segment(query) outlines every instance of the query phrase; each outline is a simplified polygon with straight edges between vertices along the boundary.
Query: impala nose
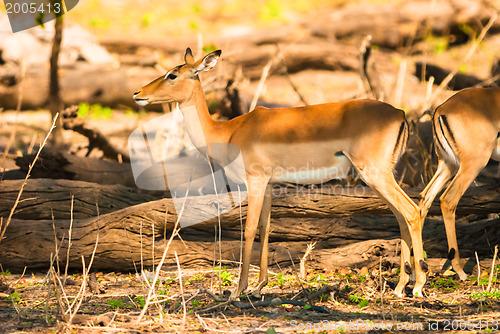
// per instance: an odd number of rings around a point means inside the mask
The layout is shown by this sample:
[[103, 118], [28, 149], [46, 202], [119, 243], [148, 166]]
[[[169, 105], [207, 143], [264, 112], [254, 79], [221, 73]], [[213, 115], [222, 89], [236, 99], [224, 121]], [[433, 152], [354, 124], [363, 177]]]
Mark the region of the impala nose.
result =
[[142, 92], [140, 91], [136, 91], [133, 96], [134, 99], [138, 105], [142, 106], [146, 106], [148, 103], [148, 98], [140, 98], [136, 96]]

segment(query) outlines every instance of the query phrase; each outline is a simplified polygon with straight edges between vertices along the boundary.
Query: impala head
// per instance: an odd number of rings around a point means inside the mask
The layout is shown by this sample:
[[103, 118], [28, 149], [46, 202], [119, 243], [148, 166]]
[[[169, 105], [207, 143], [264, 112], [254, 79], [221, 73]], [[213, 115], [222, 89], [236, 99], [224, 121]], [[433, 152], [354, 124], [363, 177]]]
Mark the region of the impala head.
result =
[[137, 104], [144, 106], [149, 104], [174, 102], [183, 103], [191, 98], [195, 86], [199, 83], [198, 74], [203, 71], [207, 71], [214, 67], [221, 54], [221, 50], [215, 50], [196, 62], [190, 48], [187, 48], [184, 58], [185, 63], [181, 65], [171, 68], [166, 74], [159, 77], [140, 89], [134, 93], [134, 98]]

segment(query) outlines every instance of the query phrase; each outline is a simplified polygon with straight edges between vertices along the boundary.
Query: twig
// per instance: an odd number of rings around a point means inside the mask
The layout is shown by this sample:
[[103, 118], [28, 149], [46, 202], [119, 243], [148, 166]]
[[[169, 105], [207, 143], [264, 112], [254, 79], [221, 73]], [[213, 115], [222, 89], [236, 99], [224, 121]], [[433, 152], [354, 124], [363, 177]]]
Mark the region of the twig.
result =
[[[316, 306], [311, 303], [311, 301], [308, 302], [291, 299], [285, 299], [275, 298], [271, 300], [264, 300], [253, 302], [230, 301], [226, 298], [221, 298], [217, 296], [208, 290], [202, 287], [198, 287], [199, 291], [202, 293], [207, 293], [214, 301], [223, 303], [203, 310], [200, 312], [205, 312], [211, 310], [215, 308], [224, 306], [229, 303], [234, 306], [241, 309], [251, 309], [256, 307], [279, 306], [283, 304], [290, 304], [294, 306], [300, 306], [311, 305], [313, 311], [322, 312], [327, 312], [327, 309], [323, 306]], [[324, 294], [335, 290], [339, 287], [327, 285], [323, 287], [313, 294], [314, 298], [317, 298]]]
[[256, 105], [264, 87], [264, 85], [269, 73], [269, 71], [275, 60], [271, 59], [266, 65], [263, 69], [262, 74], [250, 105], [249, 111], [251, 111], [255, 109]]
[[372, 84], [368, 74], [367, 67], [368, 61], [371, 54], [371, 39], [372, 39], [371, 35], [367, 35], [362, 41], [359, 50], [359, 59], [360, 65], [359, 69], [362, 82], [365, 87], [365, 91], [375, 99], [379, 100], [379, 95], [375, 88]]
[[490, 292], [491, 287], [492, 283], [493, 273], [494, 273], [495, 263], [498, 251], [498, 247], [496, 244], [494, 250], [494, 255], [492, 261], [491, 270], [488, 285], [486, 291], [489, 292]]
[[325, 313], [329, 313], [325, 306], [318, 306], [314, 305], [309, 302], [302, 301], [290, 299], [286, 299], [274, 298], [276, 299], [259, 301], [251, 303], [247, 302], [241, 302], [235, 301], [231, 302], [232, 305], [241, 309], [251, 309], [257, 307], [278, 306], [284, 304], [289, 304], [295, 306], [299, 306], [303, 307], [309, 304], [311, 306], [311, 310], [318, 312]]
[[[465, 63], [469, 60], [476, 50], [481, 41], [483, 40], [487, 33], [494, 23], [498, 17], [498, 13], [495, 12], [481, 32], [477, 39], [474, 41], [465, 57], [463, 58], [462, 62]], [[437, 97], [459, 71], [460, 69], [457, 67], [456, 69], [449, 73], [447, 77], [443, 80], [432, 96], [429, 102], [432, 104]], [[429, 106], [429, 104], [425, 106], [426, 110]]]
[[18, 205], [25, 186], [32, 170], [39, 156], [49, 137], [55, 127], [56, 121], [59, 114], [55, 114], [52, 125], [48, 133], [38, 151], [33, 161], [30, 165], [27, 174], [21, 187], [19, 191], [15, 202], [5, 223], [5, 227], [0, 221], [0, 244], [3, 239], [5, 232], [11, 221], [14, 213]]
[[264, 87], [265, 82], [269, 74], [271, 67], [279, 61], [282, 60], [287, 53], [289, 48], [293, 43], [291, 43], [286, 47], [282, 50], [280, 51], [271, 59], [269, 61], [263, 69], [262, 74], [257, 87], [253, 98], [250, 105], [249, 111], [252, 111], [256, 106], [259, 98], [261, 94]]
[[89, 143], [87, 154], [87, 157], [93, 149], [96, 148], [100, 149], [103, 153], [104, 157], [118, 161], [120, 159], [128, 163], [130, 160], [128, 153], [117, 148], [96, 128], [94, 128], [86, 124], [83, 120], [79, 118], [77, 112], [79, 107], [74, 105], [65, 109], [62, 114], [62, 125], [64, 129], [76, 132], [84, 136], [88, 139]]
[[[183, 302], [184, 305], [179, 306], [174, 312], [175, 313], [179, 311], [180, 309], [180, 308], [184, 307], [184, 309], [186, 304], [187, 306], [187, 302], [188, 303], [200, 293], [201, 291], [199, 288], [192, 296]], [[181, 294], [183, 294], [182, 292], [181, 290]], [[182, 298], [183, 299], [184, 299], [183, 295]]]
[[314, 247], [316, 244], [316, 242], [307, 245], [307, 248], [305, 253], [303, 257], [301, 258], [300, 263], [300, 276], [303, 280], [305, 278], [306, 274], [306, 264], [307, 258], [310, 254], [314, 248]]
[[309, 104], [304, 97], [300, 92], [298, 89], [298, 88], [292, 80], [289, 74], [288, 69], [285, 62], [283, 58], [282, 57], [282, 61], [283, 71], [290, 85], [296, 94], [304, 105], [308, 106]]
[[318, 299], [323, 295], [330, 293], [334, 291], [338, 291], [339, 289], [339, 284], [335, 284], [337, 285], [325, 285], [319, 289], [315, 292], [311, 294], [310, 295], [310, 299], [313, 300]]

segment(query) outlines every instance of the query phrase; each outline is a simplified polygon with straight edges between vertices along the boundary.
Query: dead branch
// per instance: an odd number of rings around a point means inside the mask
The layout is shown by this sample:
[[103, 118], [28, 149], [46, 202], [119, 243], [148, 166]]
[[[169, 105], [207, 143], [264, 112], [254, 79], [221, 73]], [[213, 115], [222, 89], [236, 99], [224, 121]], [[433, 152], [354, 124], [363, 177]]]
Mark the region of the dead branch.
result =
[[85, 123], [85, 121], [78, 117], [77, 110], [78, 112], [78, 106], [72, 106], [65, 109], [61, 115], [62, 117], [62, 124], [64, 129], [74, 131], [86, 137], [89, 141], [87, 157], [95, 147], [99, 149], [103, 152], [105, 158], [111, 159], [117, 161], [130, 162], [130, 157], [127, 153], [115, 147], [110, 142], [98, 129], [92, 127]]

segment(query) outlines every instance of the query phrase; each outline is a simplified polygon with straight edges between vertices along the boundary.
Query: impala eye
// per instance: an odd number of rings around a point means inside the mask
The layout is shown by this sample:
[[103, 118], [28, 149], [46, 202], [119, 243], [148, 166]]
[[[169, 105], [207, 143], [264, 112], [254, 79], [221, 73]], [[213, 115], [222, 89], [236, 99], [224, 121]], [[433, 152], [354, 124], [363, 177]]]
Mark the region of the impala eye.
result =
[[173, 80], [177, 78], [177, 75], [176, 75], [172, 73], [170, 73], [169, 75], [168, 73], [167, 79]]

